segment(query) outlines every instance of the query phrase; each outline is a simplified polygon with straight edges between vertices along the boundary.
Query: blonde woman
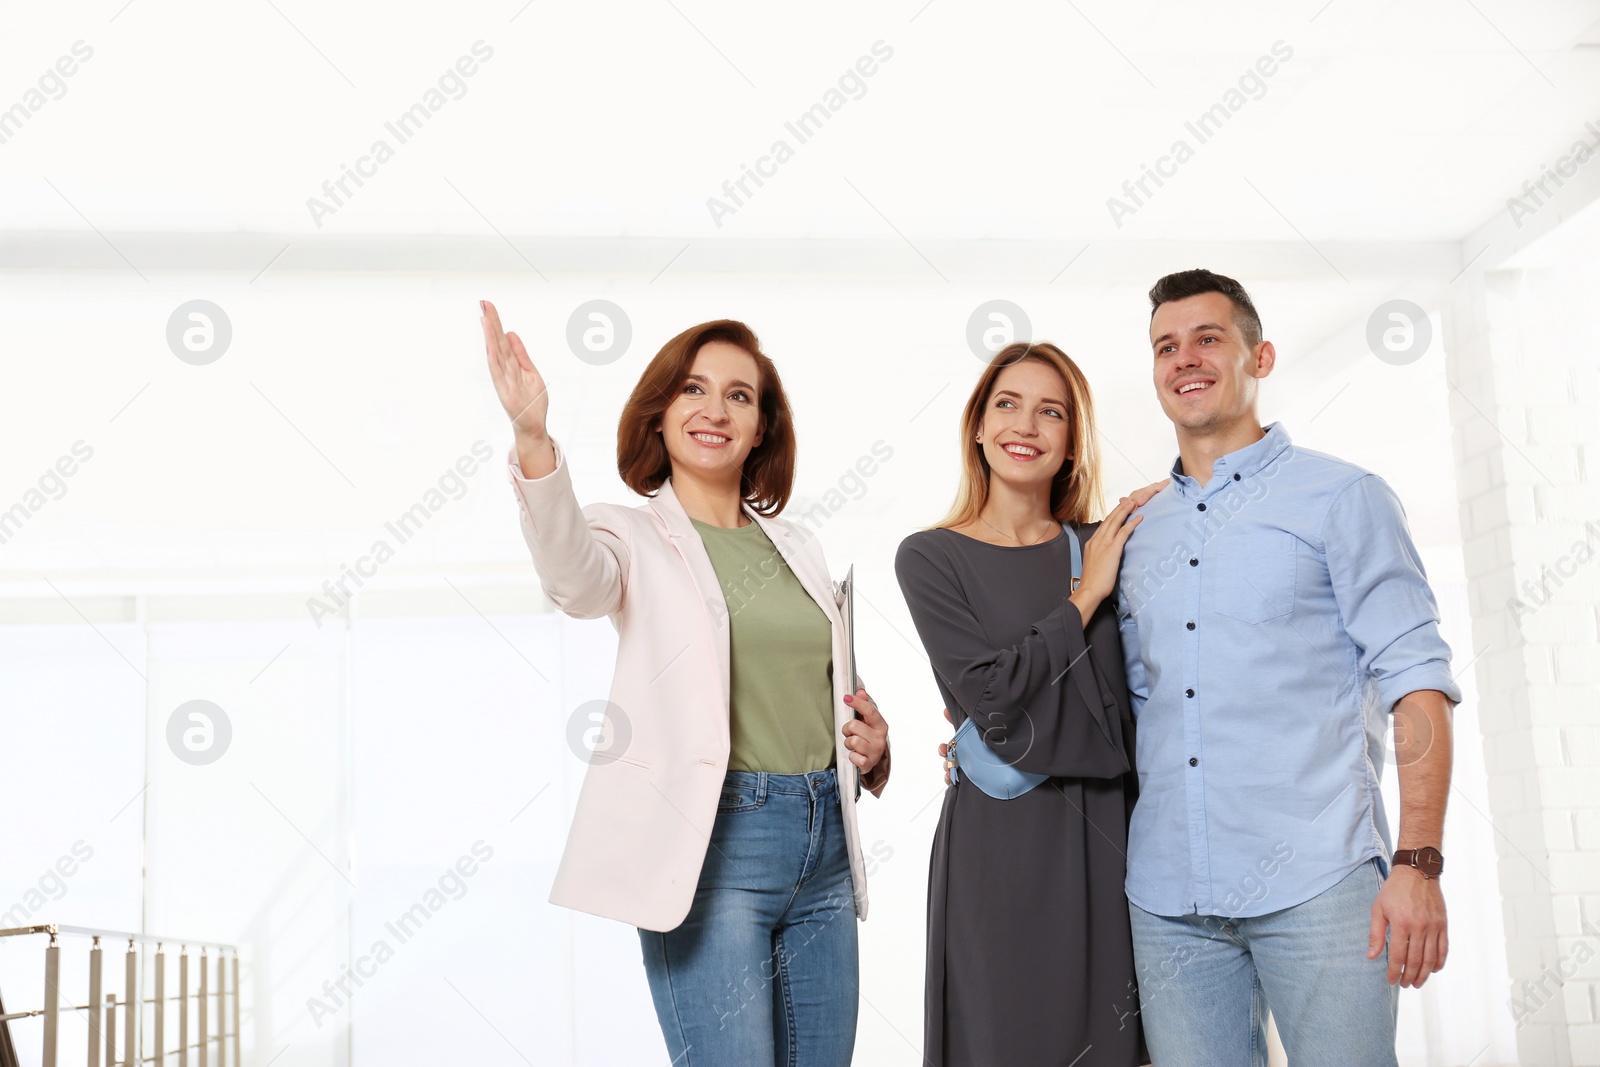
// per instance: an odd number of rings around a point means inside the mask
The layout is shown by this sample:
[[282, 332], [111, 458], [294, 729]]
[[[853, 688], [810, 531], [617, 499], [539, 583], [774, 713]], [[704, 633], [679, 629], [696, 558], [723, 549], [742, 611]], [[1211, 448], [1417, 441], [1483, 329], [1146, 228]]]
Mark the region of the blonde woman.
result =
[[[963, 465], [954, 508], [940, 524], [905, 538], [895, 560], [899, 581], [953, 722], [975, 726], [957, 745], [955, 782], [946, 791], [930, 862], [924, 1058], [929, 1067], [980, 1067], [991, 1064], [1134, 1067], [1145, 1061], [1124, 882], [1127, 821], [1135, 796], [1133, 728], [1112, 594], [1123, 545], [1139, 520], [1131, 511], [1158, 486], [1122, 500], [1101, 523], [1091, 522], [1100, 494], [1099, 459], [1089, 387], [1077, 365], [1053, 344], [1018, 344], [1000, 350], [982, 374], [965, 408], [961, 425]], [[978, 744], [1020, 778], [1002, 800], [980, 788], [973, 759]]]

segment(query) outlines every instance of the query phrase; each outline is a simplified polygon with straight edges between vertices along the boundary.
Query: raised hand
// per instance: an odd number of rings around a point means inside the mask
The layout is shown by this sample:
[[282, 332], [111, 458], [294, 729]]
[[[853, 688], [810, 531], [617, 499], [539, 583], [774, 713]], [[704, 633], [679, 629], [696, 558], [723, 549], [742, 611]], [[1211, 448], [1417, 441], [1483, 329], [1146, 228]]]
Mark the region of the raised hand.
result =
[[499, 398], [513, 424], [517, 434], [537, 441], [545, 439], [548, 408], [548, 395], [545, 382], [530, 358], [522, 341], [515, 332], [507, 333], [502, 327], [497, 310], [491, 302], [480, 301], [481, 317], [490, 372]]
[[508, 333], [503, 330], [497, 310], [491, 302], [480, 301], [481, 321], [490, 372], [499, 398], [514, 427], [518, 457], [525, 477], [536, 478], [545, 476], [556, 468], [555, 454], [547, 434], [548, 392], [544, 380], [530, 359], [523, 343], [515, 332]]

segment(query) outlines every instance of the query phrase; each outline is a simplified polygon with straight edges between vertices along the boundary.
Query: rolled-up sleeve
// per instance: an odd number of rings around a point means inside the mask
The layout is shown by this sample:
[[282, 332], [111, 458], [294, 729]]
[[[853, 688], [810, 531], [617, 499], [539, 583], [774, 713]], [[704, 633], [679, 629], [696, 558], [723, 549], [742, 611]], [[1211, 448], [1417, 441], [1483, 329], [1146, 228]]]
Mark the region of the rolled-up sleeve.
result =
[[1458, 704], [1462, 696], [1450, 672], [1450, 649], [1439, 633], [1439, 611], [1422, 563], [1408, 529], [1402, 505], [1388, 485], [1375, 474], [1363, 474], [1338, 494], [1323, 525], [1322, 540], [1335, 598], [1346, 629], [1359, 649], [1361, 667], [1373, 678], [1386, 709], [1411, 692], [1436, 689]]

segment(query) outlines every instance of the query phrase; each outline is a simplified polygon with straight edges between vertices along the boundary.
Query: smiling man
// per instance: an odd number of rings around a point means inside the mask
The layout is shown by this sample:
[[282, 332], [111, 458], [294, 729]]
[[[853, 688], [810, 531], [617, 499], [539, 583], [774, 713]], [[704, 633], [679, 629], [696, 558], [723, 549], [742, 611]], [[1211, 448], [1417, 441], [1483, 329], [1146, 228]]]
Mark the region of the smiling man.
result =
[[[1291, 1063], [1368, 1067], [1393, 1065], [1398, 986], [1417, 987], [1444, 964], [1447, 948], [1440, 844], [1451, 763], [1450, 713], [1458, 699], [1435, 603], [1398, 499], [1382, 479], [1346, 461], [1294, 446], [1282, 424], [1260, 425], [1256, 399], [1276, 360], [1250, 297], [1237, 281], [1202, 269], [1163, 277], [1150, 292], [1154, 387], [1180, 446], [1170, 485], [1142, 508], [1144, 520], [1128, 541], [1119, 580], [1119, 613], [1137, 733], [1138, 799], [1130, 825], [1127, 882], [1143, 1021], [1154, 1061], [1162, 1067], [1229, 1067], [1266, 1064], [1265, 1007], [1274, 1011]], [[1401, 808], [1396, 853], [1379, 788], [1388, 718], [1394, 719]]]

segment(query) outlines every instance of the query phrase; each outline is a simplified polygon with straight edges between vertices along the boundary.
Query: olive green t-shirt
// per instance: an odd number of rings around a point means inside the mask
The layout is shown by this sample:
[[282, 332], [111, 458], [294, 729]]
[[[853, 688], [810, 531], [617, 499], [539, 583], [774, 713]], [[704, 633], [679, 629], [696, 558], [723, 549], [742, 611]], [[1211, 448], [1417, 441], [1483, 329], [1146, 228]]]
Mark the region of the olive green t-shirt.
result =
[[834, 764], [831, 658], [832, 626], [820, 606], [811, 598], [760, 526], [755, 522], [730, 530], [693, 520], [723, 589], [729, 614], [731, 663], [730, 770], [794, 774], [826, 769]]

